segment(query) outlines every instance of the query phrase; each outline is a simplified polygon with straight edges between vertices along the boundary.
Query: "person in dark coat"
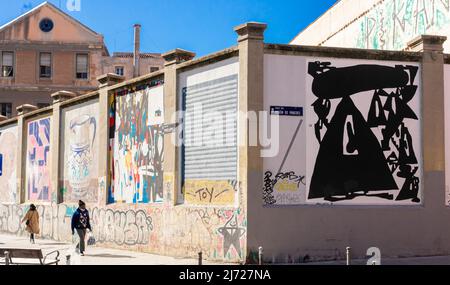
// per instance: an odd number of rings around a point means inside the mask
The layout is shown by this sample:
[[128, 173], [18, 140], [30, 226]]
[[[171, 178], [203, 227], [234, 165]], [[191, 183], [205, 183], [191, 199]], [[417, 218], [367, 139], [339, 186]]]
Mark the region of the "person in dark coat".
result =
[[88, 210], [86, 208], [86, 204], [82, 201], [80, 199], [79, 203], [79, 207], [75, 212], [72, 217], [71, 227], [72, 231], [72, 235], [75, 235], [75, 229], [80, 239], [80, 241], [78, 245], [77, 244], [77, 249], [79, 249], [81, 255], [84, 256], [85, 248], [85, 242], [87, 229], [89, 229], [92, 233], [92, 229], [90, 223], [90, 219]]

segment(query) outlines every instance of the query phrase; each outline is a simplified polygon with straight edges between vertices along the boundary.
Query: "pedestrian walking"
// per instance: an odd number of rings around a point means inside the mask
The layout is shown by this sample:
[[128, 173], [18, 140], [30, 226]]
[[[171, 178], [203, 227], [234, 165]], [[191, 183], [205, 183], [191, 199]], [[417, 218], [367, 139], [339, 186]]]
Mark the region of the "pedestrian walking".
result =
[[30, 243], [35, 244], [35, 235], [39, 235], [40, 233], [39, 220], [39, 214], [35, 205], [31, 203], [30, 207], [25, 216], [22, 220], [21, 223], [26, 223], [26, 231], [31, 234], [30, 235]]
[[76, 230], [80, 240], [77, 246], [77, 249], [79, 249], [81, 255], [84, 256], [86, 243], [86, 235], [88, 228], [92, 233], [92, 229], [90, 223], [90, 219], [88, 210], [86, 208], [86, 204], [82, 201], [80, 199], [79, 203], [79, 207], [75, 212], [72, 217], [71, 227], [72, 231], [72, 235], [74, 235]]

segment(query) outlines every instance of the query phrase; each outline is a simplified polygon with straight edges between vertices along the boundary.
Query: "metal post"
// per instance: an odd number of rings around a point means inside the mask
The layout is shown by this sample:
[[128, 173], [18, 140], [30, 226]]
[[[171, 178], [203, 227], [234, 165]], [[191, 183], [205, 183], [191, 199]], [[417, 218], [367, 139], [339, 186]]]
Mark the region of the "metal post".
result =
[[259, 265], [263, 265], [263, 247], [259, 247]]
[[7, 251], [4, 252], [5, 256], [5, 264], [6, 266], [10, 265], [10, 253]]
[[198, 262], [201, 267], [202, 264], [202, 252], [199, 252], [198, 255]]
[[347, 247], [346, 250], [346, 256], [347, 262], [347, 266], [350, 266], [351, 264], [351, 247]]

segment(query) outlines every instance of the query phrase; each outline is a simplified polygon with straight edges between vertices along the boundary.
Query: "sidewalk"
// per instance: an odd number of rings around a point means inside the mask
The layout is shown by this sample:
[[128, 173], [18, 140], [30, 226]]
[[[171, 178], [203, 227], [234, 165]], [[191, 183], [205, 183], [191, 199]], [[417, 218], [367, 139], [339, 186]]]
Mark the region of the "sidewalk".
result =
[[[85, 256], [72, 256], [72, 264], [89, 265], [198, 265], [198, 259], [182, 259], [136, 252], [97, 247], [88, 247]], [[61, 261], [60, 265], [66, 265], [66, 254], [70, 249], [73, 244], [48, 240], [41, 240], [37, 239], [35, 245], [30, 244], [29, 239], [27, 238], [1, 234], [0, 237], [0, 248], [4, 248], [8, 247], [15, 248], [33, 248], [42, 249], [44, 255], [55, 250], [59, 250], [61, 255], [60, 256]], [[207, 261], [203, 261], [203, 265], [224, 265], [217, 263], [212, 263]]]
[[[91, 265], [197, 265], [199, 260], [193, 259], [183, 259], [122, 250], [97, 247], [88, 247], [85, 256], [72, 256], [72, 264]], [[61, 254], [60, 257], [61, 261], [60, 265], [66, 265], [66, 254], [70, 249], [73, 244], [48, 240], [36, 240], [36, 245], [31, 245], [27, 238], [0, 234], [0, 248], [4, 247], [21, 248], [38, 248], [43, 250], [44, 255], [55, 250], [59, 250]], [[381, 258], [382, 265], [450, 265], [450, 256], [444, 256], [440, 257], [403, 258]], [[333, 261], [329, 262], [322, 262], [302, 264], [303, 265], [345, 265], [346, 261]], [[367, 260], [352, 260], [352, 265], [366, 265]], [[203, 261], [203, 265], [237, 265], [235, 264], [226, 264]]]

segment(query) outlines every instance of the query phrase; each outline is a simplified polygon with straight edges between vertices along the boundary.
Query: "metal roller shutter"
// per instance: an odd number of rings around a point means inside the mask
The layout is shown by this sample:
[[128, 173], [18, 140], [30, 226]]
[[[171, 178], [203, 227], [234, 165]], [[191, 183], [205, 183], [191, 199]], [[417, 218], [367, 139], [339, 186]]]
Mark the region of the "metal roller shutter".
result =
[[[184, 107], [185, 112], [184, 129], [184, 138], [186, 143], [183, 148], [183, 174], [185, 180], [237, 180], [237, 159], [238, 155], [237, 140], [237, 121], [238, 99], [238, 75], [233, 75], [187, 87], [183, 89]], [[217, 134], [221, 131], [211, 130], [207, 123], [212, 119], [212, 112], [218, 112], [222, 114], [224, 130], [221, 134], [223, 138], [219, 138], [215, 140], [211, 140], [211, 134], [215, 132]], [[201, 144], [190, 144], [187, 142], [199, 142], [197, 138], [199, 134], [202, 137]], [[200, 112], [196, 107], [200, 103], [202, 108]], [[216, 142], [221, 142], [219, 144], [210, 145]]]

